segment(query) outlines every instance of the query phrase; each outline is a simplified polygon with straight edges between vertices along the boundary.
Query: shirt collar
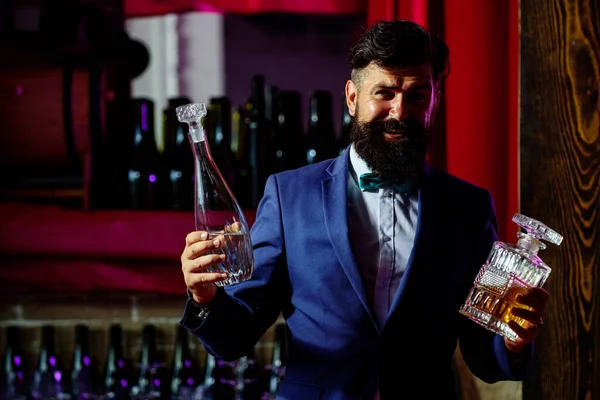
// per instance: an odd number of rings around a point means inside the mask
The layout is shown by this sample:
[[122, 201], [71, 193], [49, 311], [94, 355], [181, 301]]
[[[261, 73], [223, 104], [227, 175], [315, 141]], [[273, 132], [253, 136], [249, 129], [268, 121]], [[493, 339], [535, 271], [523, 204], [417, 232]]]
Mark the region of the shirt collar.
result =
[[358, 185], [358, 178], [363, 174], [372, 172], [372, 170], [368, 167], [366, 163], [358, 154], [355, 149], [354, 144], [352, 144], [350, 148], [349, 155], [350, 172], [356, 184]]

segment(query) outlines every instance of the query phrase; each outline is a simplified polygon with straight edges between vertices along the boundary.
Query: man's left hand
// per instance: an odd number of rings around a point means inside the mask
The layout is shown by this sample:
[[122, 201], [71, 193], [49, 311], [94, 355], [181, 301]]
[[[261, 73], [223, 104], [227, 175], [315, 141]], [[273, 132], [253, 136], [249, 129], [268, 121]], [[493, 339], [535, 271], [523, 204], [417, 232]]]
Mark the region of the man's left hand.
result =
[[545, 315], [546, 308], [546, 304], [550, 297], [549, 293], [545, 289], [536, 287], [531, 287], [524, 293], [517, 296], [516, 301], [524, 306], [524, 308], [516, 307], [511, 310], [513, 315], [526, 321], [521, 326], [515, 321], [511, 320], [508, 324], [511, 329], [517, 334], [518, 338], [514, 341], [504, 338], [505, 344], [509, 351], [516, 353], [522, 352], [527, 344], [531, 343], [538, 335], [543, 324], [543, 319]]

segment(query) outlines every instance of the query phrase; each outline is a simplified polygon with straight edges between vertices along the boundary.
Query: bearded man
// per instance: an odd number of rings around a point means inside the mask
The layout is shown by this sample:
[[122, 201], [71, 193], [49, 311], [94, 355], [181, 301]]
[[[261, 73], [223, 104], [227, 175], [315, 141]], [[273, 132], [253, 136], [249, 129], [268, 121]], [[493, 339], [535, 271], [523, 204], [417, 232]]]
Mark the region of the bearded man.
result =
[[378, 22], [363, 34], [349, 54], [351, 77], [345, 88], [349, 110], [353, 118], [352, 143], [340, 157], [269, 177], [251, 232], [256, 270], [249, 281], [221, 288], [214, 284], [225, 276], [206, 272], [206, 267], [223, 261], [211, 252], [223, 244], [221, 239], [209, 239], [205, 232], [190, 232], [180, 260], [189, 296], [181, 323], [203, 342], [204, 347], [219, 359], [232, 360], [246, 355], [281, 314], [285, 318], [288, 335], [288, 364], [276, 398], [280, 399], [452, 399], [457, 397], [452, 359], [457, 343], [472, 373], [487, 382], [524, 379], [528, 371], [540, 320], [549, 296], [544, 289], [533, 289], [519, 300], [530, 309], [520, 308], [519, 316], [532, 324], [526, 329], [510, 323], [519, 337], [514, 343], [481, 327], [457, 312], [497, 237], [497, 224], [490, 193], [425, 163], [429, 132], [441, 98], [441, 84], [448, 74], [448, 48], [441, 39], [433, 36], [419, 25], [409, 21]]

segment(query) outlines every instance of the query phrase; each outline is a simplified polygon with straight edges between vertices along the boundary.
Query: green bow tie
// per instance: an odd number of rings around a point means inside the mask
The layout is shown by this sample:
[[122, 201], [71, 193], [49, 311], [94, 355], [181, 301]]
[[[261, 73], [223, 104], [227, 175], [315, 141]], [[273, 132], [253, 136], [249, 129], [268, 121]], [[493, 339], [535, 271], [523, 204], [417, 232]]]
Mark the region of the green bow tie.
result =
[[413, 191], [413, 182], [409, 181], [401, 184], [397, 184], [390, 182], [382, 180], [380, 177], [373, 173], [365, 173], [360, 176], [359, 182], [359, 186], [362, 191], [375, 191], [382, 187], [389, 186], [393, 187], [397, 192], [402, 193], [408, 193]]

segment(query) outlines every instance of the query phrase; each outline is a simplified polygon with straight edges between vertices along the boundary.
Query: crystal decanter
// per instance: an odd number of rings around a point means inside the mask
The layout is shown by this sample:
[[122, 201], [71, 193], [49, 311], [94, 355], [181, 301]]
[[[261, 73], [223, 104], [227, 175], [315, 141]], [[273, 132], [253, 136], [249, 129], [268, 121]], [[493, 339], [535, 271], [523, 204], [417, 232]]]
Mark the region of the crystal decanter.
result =
[[192, 103], [175, 108], [179, 122], [188, 123], [189, 129], [188, 134], [194, 157], [194, 194], [195, 226], [196, 230], [209, 232], [209, 238], [221, 238], [222, 244], [214, 253], [227, 255], [226, 261], [216, 265], [207, 267], [206, 272], [228, 272], [228, 278], [222, 281], [216, 282], [217, 286], [224, 286], [248, 280], [252, 275], [254, 264], [253, 252], [248, 225], [244, 215], [237, 201], [220, 172], [212, 157], [205, 130], [202, 124], [202, 119], [207, 113], [205, 103]]
[[518, 240], [516, 245], [496, 241], [485, 263], [480, 270], [468, 295], [466, 301], [460, 308], [459, 312], [487, 329], [514, 341], [517, 337], [516, 333], [509, 327], [508, 322], [512, 320], [525, 328], [529, 323], [523, 319], [513, 316], [511, 312], [513, 308], [528, 308], [517, 301], [517, 296], [525, 292], [531, 287], [542, 287], [551, 272], [550, 267], [537, 255], [538, 251], [547, 248], [542, 240], [558, 245], [562, 242], [563, 237], [542, 223], [526, 216], [516, 213], [512, 220], [526, 231], [517, 233]]

